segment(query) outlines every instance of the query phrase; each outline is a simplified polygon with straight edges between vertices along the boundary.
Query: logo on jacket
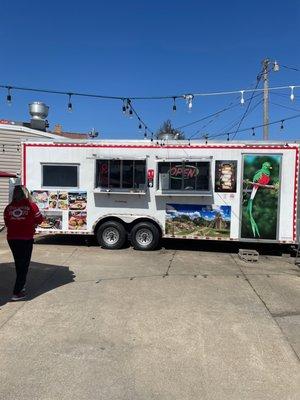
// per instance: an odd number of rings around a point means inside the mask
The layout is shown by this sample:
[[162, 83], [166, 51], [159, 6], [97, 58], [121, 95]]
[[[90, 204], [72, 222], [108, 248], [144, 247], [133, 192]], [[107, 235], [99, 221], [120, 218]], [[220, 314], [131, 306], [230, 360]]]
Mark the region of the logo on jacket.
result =
[[23, 214], [23, 210], [20, 208], [16, 208], [18, 209], [14, 209], [12, 212], [12, 216], [15, 218], [18, 218], [22, 216]]

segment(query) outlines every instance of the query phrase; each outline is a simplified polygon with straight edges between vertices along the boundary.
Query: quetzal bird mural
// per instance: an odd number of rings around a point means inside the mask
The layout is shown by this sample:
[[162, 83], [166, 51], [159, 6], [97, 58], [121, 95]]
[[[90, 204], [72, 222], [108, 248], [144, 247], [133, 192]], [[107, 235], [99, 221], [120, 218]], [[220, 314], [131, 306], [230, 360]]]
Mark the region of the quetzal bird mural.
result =
[[248, 200], [247, 211], [248, 214], [254, 238], [256, 236], [260, 237], [260, 235], [258, 227], [256, 222], [253, 217], [252, 213], [253, 207], [253, 202], [257, 192], [260, 189], [261, 185], [264, 186], [269, 184], [270, 180], [270, 176], [272, 167], [270, 163], [271, 162], [265, 162], [262, 164], [262, 168], [257, 171], [253, 177], [252, 181], [253, 185], [252, 190], [249, 201]]

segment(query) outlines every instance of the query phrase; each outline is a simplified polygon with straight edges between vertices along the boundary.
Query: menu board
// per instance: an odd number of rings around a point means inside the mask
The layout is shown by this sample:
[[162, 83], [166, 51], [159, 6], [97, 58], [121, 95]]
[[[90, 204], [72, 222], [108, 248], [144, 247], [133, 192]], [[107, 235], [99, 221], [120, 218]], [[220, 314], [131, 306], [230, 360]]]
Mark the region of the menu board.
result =
[[33, 199], [41, 211], [45, 219], [39, 227], [40, 229], [59, 230], [63, 229], [63, 221], [65, 220], [69, 230], [87, 230], [87, 191], [79, 191], [73, 192], [54, 190], [33, 190], [31, 193]]
[[228, 161], [218, 160], [215, 165], [215, 192], [227, 192], [232, 193], [236, 192], [237, 170], [237, 161], [233, 160]]

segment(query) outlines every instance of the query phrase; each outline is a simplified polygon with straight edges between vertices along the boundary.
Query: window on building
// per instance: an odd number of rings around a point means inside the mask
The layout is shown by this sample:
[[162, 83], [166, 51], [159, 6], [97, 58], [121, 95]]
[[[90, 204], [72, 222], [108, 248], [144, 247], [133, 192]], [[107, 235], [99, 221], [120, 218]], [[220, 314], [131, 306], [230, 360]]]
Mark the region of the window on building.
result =
[[210, 190], [210, 162], [201, 161], [197, 162], [181, 161], [175, 162], [160, 162], [158, 165], [158, 173], [159, 177], [158, 182], [158, 189], [172, 191], [206, 191]]
[[42, 183], [43, 187], [69, 187], [76, 188], [79, 186], [78, 177], [78, 165], [63, 164], [55, 165], [51, 164], [47, 165], [45, 163], [42, 167]]
[[96, 187], [102, 188], [113, 189], [128, 189], [145, 190], [146, 184], [146, 160], [111, 160], [107, 159], [105, 160], [97, 160], [96, 169]]

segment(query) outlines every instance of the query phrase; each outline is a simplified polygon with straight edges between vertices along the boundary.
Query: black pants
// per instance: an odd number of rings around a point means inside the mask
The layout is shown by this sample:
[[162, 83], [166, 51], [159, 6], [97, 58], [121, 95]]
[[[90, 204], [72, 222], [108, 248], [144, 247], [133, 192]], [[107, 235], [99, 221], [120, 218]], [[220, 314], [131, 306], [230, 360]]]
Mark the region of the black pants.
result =
[[16, 294], [20, 292], [24, 288], [26, 281], [28, 270], [30, 264], [33, 246], [33, 239], [31, 240], [8, 240], [8, 243], [12, 252], [14, 258], [16, 271], [16, 280], [13, 293]]

